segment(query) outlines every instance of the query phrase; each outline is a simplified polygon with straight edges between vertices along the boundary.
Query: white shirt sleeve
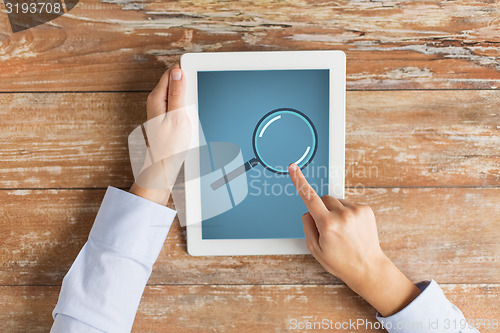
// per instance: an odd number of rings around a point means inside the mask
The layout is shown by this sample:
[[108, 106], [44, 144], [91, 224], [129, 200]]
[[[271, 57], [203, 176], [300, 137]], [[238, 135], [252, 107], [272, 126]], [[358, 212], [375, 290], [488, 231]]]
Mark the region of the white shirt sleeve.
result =
[[442, 290], [435, 281], [431, 279], [430, 281], [423, 281], [415, 285], [422, 291], [409, 305], [394, 315], [387, 317], [383, 317], [377, 312], [377, 318], [383, 325], [386, 330], [390, 333], [400, 332], [411, 333], [479, 333], [476, 329], [468, 325], [466, 320], [461, 311], [446, 298]]
[[176, 213], [171, 209], [140, 197], [113, 187], [108, 188], [87, 240], [70, 269], [63, 280], [58, 302], [52, 313], [54, 320], [51, 332], [130, 332], [145, 285], [151, 273], [152, 267], [160, 252]]

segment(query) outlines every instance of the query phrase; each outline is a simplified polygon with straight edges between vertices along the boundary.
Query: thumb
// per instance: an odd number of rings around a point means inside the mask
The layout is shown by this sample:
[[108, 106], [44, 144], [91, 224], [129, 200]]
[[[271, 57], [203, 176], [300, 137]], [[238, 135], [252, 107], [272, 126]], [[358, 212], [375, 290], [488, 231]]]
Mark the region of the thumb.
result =
[[178, 109], [185, 106], [185, 92], [186, 88], [185, 75], [177, 63], [171, 70], [170, 75], [168, 90], [168, 99], [167, 103], [168, 105], [167, 112]]

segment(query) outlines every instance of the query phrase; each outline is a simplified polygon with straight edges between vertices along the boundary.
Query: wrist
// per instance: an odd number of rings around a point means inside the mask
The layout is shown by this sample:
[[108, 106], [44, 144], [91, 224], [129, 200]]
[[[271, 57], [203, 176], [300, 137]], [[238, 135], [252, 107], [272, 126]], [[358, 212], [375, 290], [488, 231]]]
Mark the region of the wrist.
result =
[[419, 295], [420, 291], [396, 266], [385, 254], [382, 253], [366, 263], [363, 272], [357, 280], [355, 280], [350, 284], [346, 282], [350, 288], [361, 296], [377, 310], [382, 316], [386, 317], [394, 314], [400, 311], [404, 308]]
[[371, 289], [383, 276], [388, 270], [392, 270], [393, 262], [381, 251], [379, 253], [365, 260], [362, 264], [358, 264], [356, 268], [351, 271], [345, 278], [339, 276], [350, 288], [364, 298], [364, 297]]
[[170, 196], [170, 191], [166, 190], [153, 189], [149, 189], [143, 188], [138, 185], [134, 182], [129, 191], [131, 193], [139, 196], [143, 198], [154, 202], [162, 205], [166, 205]]

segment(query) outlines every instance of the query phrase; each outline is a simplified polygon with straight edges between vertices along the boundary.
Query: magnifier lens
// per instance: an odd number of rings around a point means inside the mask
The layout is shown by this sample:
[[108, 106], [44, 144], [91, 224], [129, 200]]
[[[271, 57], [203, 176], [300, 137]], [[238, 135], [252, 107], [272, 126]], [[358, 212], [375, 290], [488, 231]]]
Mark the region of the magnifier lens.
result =
[[254, 147], [256, 156], [265, 167], [275, 172], [284, 173], [288, 172], [288, 164], [295, 163], [301, 168], [311, 161], [316, 147], [316, 135], [310, 120], [298, 112], [288, 111], [277, 111], [269, 114], [261, 121], [256, 130], [254, 136]]

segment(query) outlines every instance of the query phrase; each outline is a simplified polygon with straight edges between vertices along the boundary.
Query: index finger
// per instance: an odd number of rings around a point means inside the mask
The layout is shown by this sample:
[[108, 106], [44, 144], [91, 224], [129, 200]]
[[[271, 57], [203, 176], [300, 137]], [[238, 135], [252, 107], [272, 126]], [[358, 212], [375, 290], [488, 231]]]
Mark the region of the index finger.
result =
[[325, 205], [321, 199], [305, 178], [299, 167], [295, 163], [291, 163], [289, 167], [289, 172], [294, 185], [296, 188], [301, 198], [305, 204], [311, 215], [316, 221], [328, 211]]

